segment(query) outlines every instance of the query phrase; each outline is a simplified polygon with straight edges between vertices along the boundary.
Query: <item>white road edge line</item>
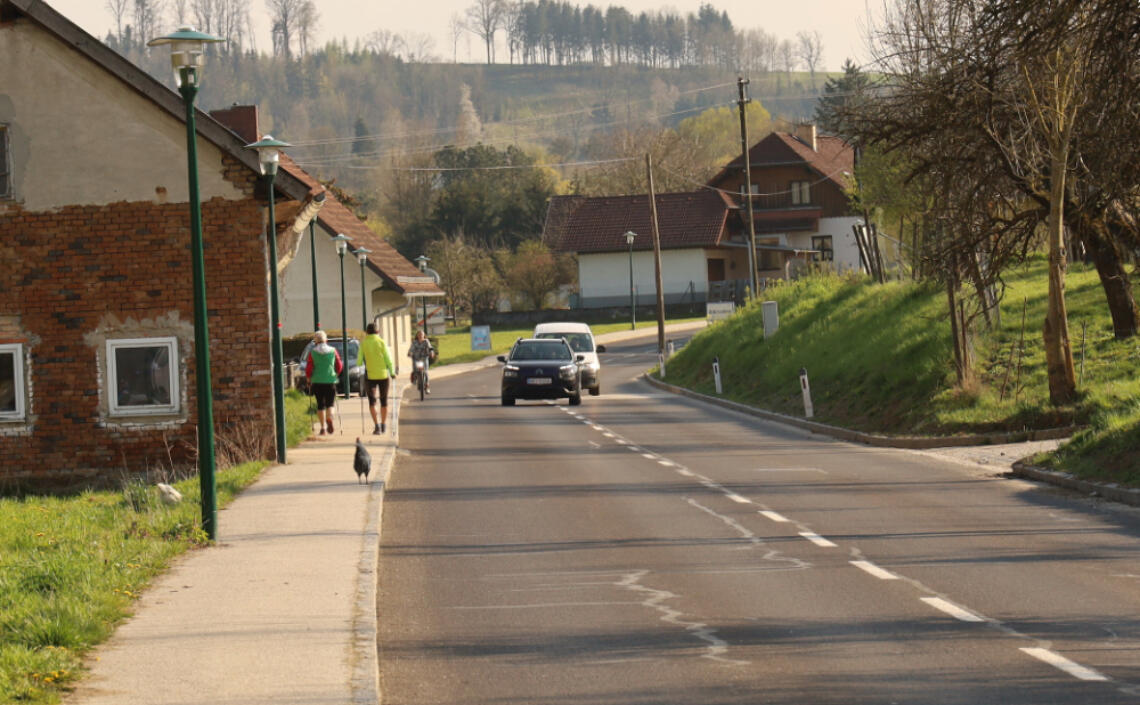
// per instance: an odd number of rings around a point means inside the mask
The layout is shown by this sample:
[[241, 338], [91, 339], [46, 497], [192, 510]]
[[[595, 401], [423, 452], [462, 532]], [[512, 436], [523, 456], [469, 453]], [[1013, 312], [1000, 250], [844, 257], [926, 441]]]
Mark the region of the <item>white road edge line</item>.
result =
[[881, 580], [898, 580], [898, 576], [867, 561], [856, 560], [849, 563], [854, 566]]
[[836, 544], [821, 536], [813, 532], [808, 531], [799, 532], [800, 535], [814, 544], [821, 547], [837, 547]]
[[789, 521], [787, 518], [778, 513], [772, 511], [766, 510], [760, 510], [758, 513], [775, 522], [782, 523], [788, 523]]
[[1081, 680], [1088, 681], [1108, 681], [1107, 677], [1092, 669], [1080, 665], [1062, 656], [1044, 648], [1028, 648], [1022, 647], [1021, 651], [1061, 670]]
[[934, 597], [922, 597], [921, 601], [961, 621], [968, 622], [985, 622], [983, 618], [967, 610], [940, 598]]

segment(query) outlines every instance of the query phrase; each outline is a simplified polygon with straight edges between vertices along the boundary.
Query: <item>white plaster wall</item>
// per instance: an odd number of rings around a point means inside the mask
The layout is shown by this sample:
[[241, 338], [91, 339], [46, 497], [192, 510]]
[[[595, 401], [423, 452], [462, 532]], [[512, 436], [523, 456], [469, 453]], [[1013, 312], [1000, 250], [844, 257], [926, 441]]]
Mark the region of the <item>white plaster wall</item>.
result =
[[[629, 301], [629, 251], [617, 253], [580, 254], [578, 259], [580, 296], [585, 305], [620, 305]], [[698, 299], [702, 299], [707, 290], [707, 264], [704, 249], [662, 250], [662, 286], [667, 300], [687, 294], [692, 282]], [[656, 292], [654, 256], [652, 251], [633, 251], [633, 276], [639, 306], [654, 303]], [[604, 300], [611, 303], [599, 303]]]
[[[280, 301], [283, 336], [312, 332], [313, 328], [312, 279], [310, 237], [307, 227], [293, 259], [280, 275]], [[316, 228], [317, 288], [321, 327], [326, 330], [341, 329], [340, 258], [331, 239], [333, 235], [319, 224]], [[351, 251], [344, 258], [345, 298], [346, 325], [351, 330], [361, 329], [362, 321], [361, 266]], [[382, 288], [383, 280], [366, 266], [364, 270], [366, 296], [369, 300], [368, 320], [383, 311], [401, 306], [406, 300], [397, 292]], [[387, 342], [393, 342], [385, 333], [380, 332]], [[408, 317], [407, 312], [400, 312], [397, 316]], [[393, 334], [400, 329], [393, 327]]]
[[[121, 201], [187, 202], [188, 190], [185, 124], [152, 103], [131, 88], [30, 22], [19, 21], [0, 26], [0, 122], [9, 124], [14, 199], [31, 211], [45, 211], [68, 205], [101, 205]], [[241, 192], [222, 178], [222, 152], [207, 141], [198, 139], [200, 190], [204, 201], [216, 196], [233, 199], [242, 198]]]
[[787, 237], [788, 244], [794, 247], [810, 249], [812, 244], [812, 236], [831, 235], [834, 251], [834, 264], [837, 270], [841, 272], [860, 269], [860, 261], [858, 248], [852, 230], [852, 225], [863, 222], [861, 217], [849, 217], [822, 218], [819, 222], [818, 232], [791, 233]]

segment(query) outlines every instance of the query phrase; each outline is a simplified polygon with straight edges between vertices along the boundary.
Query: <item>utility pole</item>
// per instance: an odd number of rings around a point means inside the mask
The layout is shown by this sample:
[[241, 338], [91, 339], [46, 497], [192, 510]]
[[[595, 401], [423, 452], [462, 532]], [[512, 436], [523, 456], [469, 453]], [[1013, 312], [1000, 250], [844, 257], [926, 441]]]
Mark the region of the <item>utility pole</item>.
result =
[[664, 322], [665, 318], [661, 250], [658, 215], [655, 198], [655, 190], [652, 167], [651, 154], [646, 153], [646, 162], [654, 253], [655, 269], [656, 299], [658, 331], [658, 352], [663, 353], [665, 349], [665, 337]]
[[746, 87], [750, 81], [738, 76], [738, 100], [742, 147], [745, 175], [744, 192], [743, 196], [747, 204], [747, 218], [749, 238], [749, 268], [751, 292], [751, 297], [756, 297], [759, 279], [758, 270], [752, 191], [750, 172], [750, 159], [747, 135], [746, 106], [751, 100], [745, 97]]

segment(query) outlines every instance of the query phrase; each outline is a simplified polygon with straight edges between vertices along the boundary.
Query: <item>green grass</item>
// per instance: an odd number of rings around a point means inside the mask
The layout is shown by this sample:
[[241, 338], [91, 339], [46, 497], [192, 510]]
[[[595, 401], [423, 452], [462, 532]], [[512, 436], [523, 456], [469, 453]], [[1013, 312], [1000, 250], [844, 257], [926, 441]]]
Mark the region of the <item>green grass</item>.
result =
[[[481, 360], [490, 355], [497, 355], [506, 353], [519, 337], [529, 337], [533, 332], [534, 326], [491, 331], [492, 351], [471, 351], [470, 346], [470, 326], [449, 328], [444, 336], [438, 337], [439, 361], [437, 365], [454, 364]], [[629, 330], [630, 326], [628, 322], [590, 323], [591, 329], [596, 337], [606, 333]], [[647, 321], [637, 321], [637, 330], [656, 328], [656, 319]], [[667, 319], [666, 324], [681, 323], [703, 319], [703, 317]]]
[[[956, 383], [945, 293], [940, 287], [906, 282], [879, 286], [860, 279], [815, 276], [768, 290], [763, 297], [779, 304], [780, 329], [770, 340], [763, 340], [760, 304], [750, 305], [730, 319], [703, 330], [668, 365], [668, 382], [713, 395], [712, 358], [719, 355], [725, 398], [796, 416], [804, 414], [798, 370], [808, 371], [816, 420], [865, 431], [898, 434], [945, 434], [1036, 429], [1078, 424], [1089, 426], [1059, 452], [1039, 461], [1087, 477], [1140, 485], [1140, 340], [1116, 341], [1096, 271], [1080, 263], [1070, 266], [1066, 293], [1073, 350], [1080, 377], [1078, 400], [1065, 406], [1051, 407], [1041, 332], [1048, 295], [1044, 259], [1035, 259], [1022, 269], [1008, 273], [1000, 326], [986, 333], [980, 321], [974, 341], [976, 381], [959, 387]], [[1025, 309], [1025, 344], [1020, 358], [1009, 355], [1021, 338], [1023, 305]]]
[[[92, 491], [73, 496], [30, 496], [0, 499], [0, 636], [0, 702], [55, 703], [82, 674], [82, 659], [89, 650], [110, 636], [116, 626], [131, 613], [133, 602], [150, 581], [165, 570], [175, 556], [208, 543], [200, 524], [200, 494], [197, 476], [175, 484], [185, 499], [173, 508], [160, 502], [155, 488], [133, 480], [120, 491]], [[240, 491], [255, 481], [267, 462], [250, 462], [217, 472], [218, 506], [226, 506]], [[308, 400], [293, 391], [287, 395], [287, 427], [291, 445], [309, 435]]]

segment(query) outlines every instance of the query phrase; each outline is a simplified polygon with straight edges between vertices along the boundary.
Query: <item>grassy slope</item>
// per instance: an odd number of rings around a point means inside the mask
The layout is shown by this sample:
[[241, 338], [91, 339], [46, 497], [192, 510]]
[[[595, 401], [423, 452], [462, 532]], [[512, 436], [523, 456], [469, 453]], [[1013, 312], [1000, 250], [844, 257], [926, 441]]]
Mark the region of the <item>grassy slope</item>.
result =
[[[862, 430], [902, 434], [934, 434], [1055, 427], [1072, 423], [1091, 424], [1065, 450], [1041, 462], [1088, 476], [1140, 484], [1140, 379], [1140, 340], [1115, 341], [1097, 274], [1083, 265], [1073, 265], [1068, 278], [1067, 297], [1075, 359], [1080, 367], [1084, 339], [1084, 368], [1080, 401], [1058, 409], [1050, 406], [1040, 330], [1046, 303], [1045, 264], [1039, 259], [1007, 278], [1008, 288], [1002, 304], [1002, 326], [976, 340], [978, 383], [962, 390], [955, 385], [945, 293], [939, 288], [905, 282], [876, 286], [863, 281], [830, 277], [806, 279], [767, 291], [763, 298], [779, 303], [780, 331], [765, 342], [758, 303], [697, 336], [668, 366], [669, 382], [712, 394], [712, 356], [719, 355], [726, 397], [795, 416], [804, 413], [797, 371], [807, 368], [817, 420]], [[1021, 363], [1009, 353], [1021, 337], [1023, 304], [1025, 308], [1025, 345]]]
[[[200, 526], [199, 485], [196, 477], [175, 484], [185, 499], [173, 508], [159, 502], [155, 488], [132, 482], [119, 492], [90, 492], [68, 497], [33, 496], [0, 499], [0, 636], [0, 702], [56, 703], [69, 684], [81, 676], [83, 655], [110, 635], [117, 624], [130, 614], [132, 602], [153, 578], [164, 571], [175, 556], [207, 543]], [[257, 478], [267, 462], [252, 462], [221, 471], [217, 474], [218, 505], [223, 507]], [[287, 396], [287, 433], [292, 446], [309, 434], [308, 400], [294, 391]]]

